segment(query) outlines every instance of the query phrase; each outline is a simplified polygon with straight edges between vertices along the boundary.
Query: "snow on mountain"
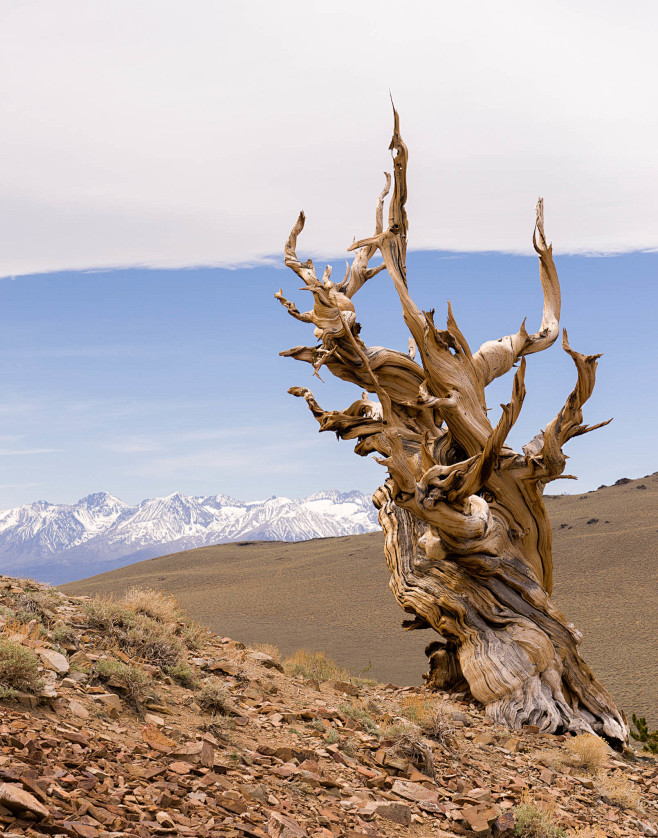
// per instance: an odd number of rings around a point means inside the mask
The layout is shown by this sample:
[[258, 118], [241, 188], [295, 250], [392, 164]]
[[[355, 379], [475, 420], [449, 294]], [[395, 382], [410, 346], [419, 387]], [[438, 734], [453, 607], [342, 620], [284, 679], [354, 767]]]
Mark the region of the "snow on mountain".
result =
[[71, 505], [60, 505], [39, 501], [0, 513], [0, 573], [17, 576], [26, 575], [47, 581], [60, 583], [172, 552], [231, 541], [254, 540], [297, 541], [378, 531], [377, 514], [368, 495], [355, 491], [343, 493], [331, 489], [297, 500], [276, 496], [260, 502], [243, 502], [222, 494], [205, 497], [186, 496], [178, 492], [164, 498], [147, 499], [133, 507], [105, 492], [92, 494]]

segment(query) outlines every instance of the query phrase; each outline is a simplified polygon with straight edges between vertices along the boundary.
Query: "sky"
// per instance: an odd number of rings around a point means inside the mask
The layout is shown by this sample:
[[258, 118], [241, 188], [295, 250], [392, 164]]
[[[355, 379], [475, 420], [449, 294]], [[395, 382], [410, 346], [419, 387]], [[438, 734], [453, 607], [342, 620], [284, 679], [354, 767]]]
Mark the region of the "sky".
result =
[[[298, 253], [331, 262], [340, 277], [349, 243], [371, 232], [374, 204], [390, 162], [391, 91], [409, 148], [410, 286], [419, 304], [444, 318], [447, 298], [472, 346], [517, 330], [523, 317], [536, 329], [541, 316], [541, 295], [531, 243], [534, 203], [541, 193], [563, 291], [563, 319], [574, 349], [603, 353], [595, 394], [584, 410], [590, 424], [614, 416], [611, 426], [568, 443], [568, 469], [581, 480], [556, 482], [550, 491], [579, 491], [657, 470], [654, 330], [658, 305], [658, 117], [654, 102], [656, 7], [655, 3], [446, 3], [334, 2], [228, 3], [170, 0], [96, 3], [1, 0], [0, 13], [0, 353], [0, 508], [34, 501], [71, 502], [92, 491], [107, 490], [131, 502], [180, 490], [189, 494], [227, 493], [250, 501], [281, 493], [295, 498], [323, 488], [372, 490], [384, 471], [327, 434], [320, 435], [304, 404], [285, 393], [290, 385], [311, 386], [323, 407], [343, 408], [360, 394], [342, 382], [312, 380], [308, 366], [278, 356], [279, 350], [312, 341], [310, 330], [290, 319], [272, 296], [278, 288], [303, 307], [298, 279], [282, 267], [282, 245], [301, 207], [308, 217]], [[573, 365], [558, 345], [528, 360], [528, 398], [510, 441], [520, 447], [556, 414], [574, 383]], [[407, 347], [397, 300], [384, 274], [361, 290], [355, 302], [367, 343]], [[511, 380], [493, 384], [490, 406], [508, 400]]]

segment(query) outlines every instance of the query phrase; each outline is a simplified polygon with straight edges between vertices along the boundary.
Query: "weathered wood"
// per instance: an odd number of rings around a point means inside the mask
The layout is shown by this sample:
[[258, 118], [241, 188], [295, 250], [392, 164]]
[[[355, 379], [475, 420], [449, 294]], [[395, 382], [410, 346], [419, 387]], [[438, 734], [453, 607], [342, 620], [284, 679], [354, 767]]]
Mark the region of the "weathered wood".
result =
[[[464, 689], [465, 683], [490, 717], [513, 728], [531, 723], [548, 732], [593, 730], [617, 744], [629, 741], [626, 720], [578, 654], [580, 634], [551, 603], [552, 574], [551, 529], [542, 498], [546, 483], [562, 476], [566, 461], [562, 449], [567, 440], [601, 426], [582, 425], [582, 407], [592, 393], [598, 356], [584, 356], [570, 349], [565, 331], [562, 346], [576, 364], [577, 384], [557, 417], [518, 454], [505, 444], [524, 402], [526, 356], [550, 347], [559, 335], [560, 288], [550, 246], [544, 232], [543, 201], [538, 200], [533, 241], [538, 257], [544, 304], [540, 330], [529, 335], [523, 323], [518, 333], [484, 344], [473, 354], [448, 305], [447, 328], [437, 329], [432, 312], [420, 312], [409, 293], [406, 274], [406, 172], [408, 153], [400, 135], [398, 114], [394, 111], [393, 153], [394, 174], [387, 229], [383, 224], [383, 204], [392, 184], [389, 175], [376, 207], [374, 236], [353, 243], [356, 256], [341, 283], [333, 283], [329, 266], [319, 280], [312, 261], [299, 262], [295, 247], [306, 220], [301, 212], [285, 247], [285, 261], [313, 294], [313, 309], [302, 313], [279, 292], [275, 295], [295, 319], [315, 325], [316, 346], [299, 346], [280, 354], [310, 363], [318, 375], [322, 367], [363, 389], [363, 396], [343, 411], [325, 411], [307, 388], [291, 387], [291, 394], [305, 398], [322, 431], [334, 431], [339, 438], [356, 440], [356, 454], [377, 453], [389, 476], [373, 497], [385, 535], [385, 551], [395, 598], [413, 618], [405, 623], [408, 629], [431, 628], [437, 633], [426, 651], [430, 660], [429, 685], [441, 689]], [[353, 299], [358, 289], [384, 269], [395, 286], [411, 336], [409, 354], [363, 344]], [[510, 400], [494, 428], [488, 420], [485, 386], [517, 365]], [[371, 269], [369, 262], [379, 251], [384, 263]]]

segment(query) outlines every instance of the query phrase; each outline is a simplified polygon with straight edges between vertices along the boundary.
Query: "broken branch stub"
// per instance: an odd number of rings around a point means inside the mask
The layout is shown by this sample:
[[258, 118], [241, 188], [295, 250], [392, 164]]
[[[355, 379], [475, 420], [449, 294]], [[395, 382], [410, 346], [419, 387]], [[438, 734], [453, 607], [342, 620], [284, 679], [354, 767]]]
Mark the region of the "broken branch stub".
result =
[[[275, 295], [295, 319], [314, 325], [315, 346], [297, 346], [280, 354], [311, 363], [316, 374], [321, 367], [365, 392], [344, 411], [325, 411], [307, 388], [295, 387], [288, 392], [305, 399], [322, 431], [333, 431], [339, 438], [356, 440], [355, 451], [362, 456], [375, 453], [389, 475], [373, 497], [384, 533], [391, 588], [403, 610], [416, 616], [405, 626], [437, 632], [427, 651], [430, 662], [427, 685], [445, 689], [467, 686], [492, 719], [515, 728], [531, 724], [546, 732], [593, 731], [620, 745], [628, 741], [628, 728], [615, 703], [578, 654], [580, 635], [551, 602], [552, 574], [551, 530], [542, 497], [546, 483], [561, 476], [565, 466], [564, 443], [595, 428], [583, 424], [582, 408], [593, 390], [597, 358], [572, 351], [564, 332], [563, 347], [576, 364], [577, 384], [556, 418], [518, 454], [505, 441], [523, 406], [526, 356], [550, 347], [559, 335], [560, 289], [551, 249], [545, 235], [543, 201], [537, 202], [534, 240], [544, 301], [539, 331], [530, 335], [523, 324], [517, 334], [486, 342], [473, 354], [449, 307], [446, 329], [438, 329], [432, 313], [419, 310], [409, 292], [406, 273], [407, 219], [406, 209], [408, 152], [400, 134], [398, 113], [394, 111], [393, 154], [393, 186], [385, 230], [383, 205], [392, 185], [389, 175], [376, 206], [374, 235], [355, 242], [348, 250], [357, 252], [341, 283], [332, 283], [330, 267], [319, 281], [312, 261], [300, 262], [295, 249], [306, 218], [301, 213], [285, 246], [285, 261], [313, 294], [313, 308], [303, 314], [279, 292]], [[396, 290], [411, 337], [408, 354], [363, 343], [353, 300], [361, 286], [385, 269]], [[488, 420], [485, 387], [518, 364], [510, 397], [495, 428]], [[369, 262], [379, 252], [384, 264], [370, 269]]]

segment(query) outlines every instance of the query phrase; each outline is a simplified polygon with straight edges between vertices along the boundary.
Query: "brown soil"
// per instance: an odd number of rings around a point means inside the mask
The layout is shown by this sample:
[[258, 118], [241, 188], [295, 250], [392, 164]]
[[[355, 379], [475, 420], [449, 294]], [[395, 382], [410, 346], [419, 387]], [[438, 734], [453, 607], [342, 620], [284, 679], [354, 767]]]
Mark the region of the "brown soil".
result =
[[[121, 594], [132, 585], [151, 586], [174, 595], [189, 614], [215, 631], [251, 642], [273, 642], [286, 654], [300, 647], [323, 650], [355, 673], [369, 667], [368, 676], [401, 684], [420, 684], [425, 665], [424, 647], [432, 638], [428, 631], [404, 633], [399, 626], [404, 615], [388, 590], [388, 574], [383, 555], [383, 536], [376, 534], [295, 543], [259, 542], [219, 545], [156, 558], [63, 586], [64, 591], [79, 594]], [[644, 478], [581, 495], [549, 496], [546, 501], [554, 532], [554, 601], [583, 633], [583, 655], [629, 717], [632, 711], [645, 716], [655, 728], [658, 724], [658, 650], [656, 640], [658, 629], [658, 473]]]

